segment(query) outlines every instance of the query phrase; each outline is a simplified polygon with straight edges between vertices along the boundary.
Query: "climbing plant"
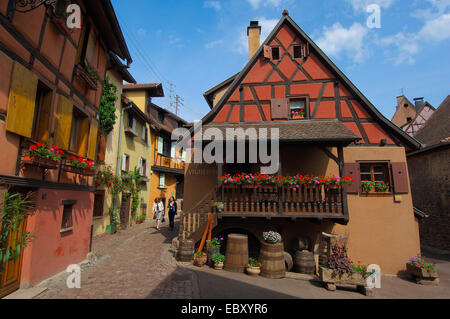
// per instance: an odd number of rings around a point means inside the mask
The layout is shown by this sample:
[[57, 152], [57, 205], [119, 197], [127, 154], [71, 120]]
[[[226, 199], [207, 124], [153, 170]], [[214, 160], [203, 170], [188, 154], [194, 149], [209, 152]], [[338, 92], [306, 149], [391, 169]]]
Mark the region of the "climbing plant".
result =
[[[2, 268], [4, 263], [8, 262], [12, 258], [16, 261], [20, 256], [21, 251], [32, 242], [32, 236], [30, 232], [22, 232], [19, 230], [21, 222], [25, 220], [32, 210], [33, 206], [32, 202], [29, 200], [30, 194], [24, 195], [17, 193], [13, 193], [6, 189], [4, 193], [0, 195], [1, 200], [0, 207], [0, 216], [1, 220], [0, 233], [0, 271]], [[8, 243], [8, 238], [11, 234], [17, 234], [17, 240], [10, 240]]]
[[112, 82], [110, 78], [106, 76], [103, 87], [101, 99], [100, 103], [99, 116], [99, 127], [102, 132], [106, 137], [113, 129], [117, 118], [115, 113], [116, 109], [115, 104], [117, 100], [117, 88]]
[[133, 172], [128, 172], [128, 175], [132, 177], [132, 181], [130, 185], [129, 184], [129, 188], [131, 195], [131, 213], [133, 220], [136, 220], [136, 213], [138, 209], [139, 205], [141, 201], [140, 197], [140, 193], [142, 189], [141, 185], [143, 180], [141, 176], [138, 168], [135, 168]]

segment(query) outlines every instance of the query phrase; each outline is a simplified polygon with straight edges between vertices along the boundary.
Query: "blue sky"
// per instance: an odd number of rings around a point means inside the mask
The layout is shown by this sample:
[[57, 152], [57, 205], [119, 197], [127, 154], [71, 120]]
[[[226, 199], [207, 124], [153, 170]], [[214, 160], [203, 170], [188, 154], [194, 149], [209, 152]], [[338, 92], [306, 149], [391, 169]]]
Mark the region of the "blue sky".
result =
[[[423, 97], [436, 107], [450, 94], [450, 0], [246, 0], [112, 0], [115, 9], [133, 59], [130, 71], [138, 82], [163, 82], [166, 97], [153, 99], [155, 103], [163, 107], [169, 107], [169, 82], [175, 84], [174, 92], [183, 98], [185, 105], [178, 114], [189, 121], [199, 119], [210, 110], [203, 96], [204, 92], [242, 69], [248, 61], [246, 28], [251, 20], [258, 20], [262, 26], [262, 42], [279, 20], [284, 9], [288, 9], [291, 17], [322, 49], [347, 76], [386, 117], [391, 118], [395, 112], [396, 98], [403, 91], [408, 98]], [[378, 4], [381, 10], [381, 28], [369, 28], [366, 22], [370, 15], [366, 10], [368, 4]]]

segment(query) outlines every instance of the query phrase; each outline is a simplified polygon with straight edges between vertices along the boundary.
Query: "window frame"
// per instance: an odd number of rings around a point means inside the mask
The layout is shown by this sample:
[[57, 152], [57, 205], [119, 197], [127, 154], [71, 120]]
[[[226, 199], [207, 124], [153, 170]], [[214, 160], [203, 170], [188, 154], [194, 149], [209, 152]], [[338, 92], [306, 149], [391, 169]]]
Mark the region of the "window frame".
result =
[[[303, 59], [305, 57], [304, 52], [304, 45], [300, 44], [294, 44], [292, 47], [292, 57], [294, 60], [299, 59]], [[300, 57], [296, 57], [295, 54], [295, 48], [299, 48], [300, 50]]]
[[289, 96], [288, 97], [289, 119], [289, 120], [300, 120], [298, 119], [293, 119], [292, 116], [291, 110], [292, 110], [291, 104], [293, 101], [300, 100], [304, 100], [305, 102], [304, 110], [305, 110], [304, 118], [301, 120], [309, 119], [310, 117], [310, 100], [309, 95], [291, 95]]
[[[99, 218], [104, 216], [104, 207], [105, 191], [103, 190], [99, 190], [95, 192], [94, 197], [93, 217], [94, 218]], [[100, 209], [100, 207], [96, 203], [97, 200], [101, 202], [101, 214], [96, 214], [97, 210], [97, 208]]]
[[[161, 172], [160, 172], [158, 177], [159, 177], [158, 183], [158, 187], [159, 189], [163, 189], [167, 188], [164, 186], [166, 186], [165, 181], [165, 173]], [[163, 184], [161, 187], [161, 180], [163, 180]]]
[[[36, 93], [35, 110], [33, 126], [32, 135], [32, 139], [35, 141], [40, 142], [45, 144], [49, 142], [51, 136], [50, 135], [51, 122], [53, 105], [54, 97], [54, 91], [46, 85], [40, 81], [38, 81], [37, 91]], [[49, 97], [50, 101], [49, 102], [49, 110], [50, 116], [48, 119], [46, 129], [48, 135], [47, 140], [43, 139], [39, 136], [39, 132], [41, 128], [39, 127], [40, 119], [41, 118], [45, 99]]]
[[[72, 116], [70, 135], [69, 146], [69, 151], [78, 154], [84, 155], [87, 150], [80, 150], [80, 145], [82, 138], [82, 134], [86, 134], [86, 139], [90, 138], [89, 137], [89, 130], [85, 131], [81, 130], [81, 126], [83, 121], [89, 120], [89, 116], [86, 114], [79, 108], [75, 105], [73, 105]], [[86, 142], [86, 148], [88, 143], [88, 139]], [[76, 138], [75, 142], [74, 142], [73, 138]], [[75, 143], [75, 145], [72, 144]]]
[[[60, 229], [60, 233], [65, 233], [73, 231], [73, 210], [74, 204], [70, 203], [72, 204], [63, 204], [62, 218], [61, 223]], [[69, 218], [67, 220], [67, 215], [65, 219], [65, 214], [70, 214]], [[64, 224], [68, 223], [67, 222], [71, 225], [69, 226]]]
[[[271, 60], [274, 61], [280, 61], [281, 59], [281, 51], [280, 46], [273, 46], [269, 47], [271, 48], [271, 53], [272, 57]], [[275, 59], [274, 56], [274, 50], [277, 49], [278, 49], [278, 59]]]
[[[359, 170], [360, 178], [360, 182], [367, 181], [375, 182], [377, 181], [375, 177], [375, 171], [374, 167], [378, 165], [379, 166], [384, 166], [383, 169], [383, 173], [385, 178], [385, 182], [388, 186], [390, 190], [385, 193], [373, 193], [375, 196], [375, 194], [380, 195], [387, 194], [391, 195], [392, 193], [392, 184], [393, 186], [392, 178], [392, 174], [390, 169], [391, 165], [390, 166], [390, 161], [383, 160], [379, 161], [358, 161], [360, 172]], [[367, 173], [363, 173], [362, 168], [363, 165], [369, 165], [370, 167], [370, 172], [371, 178], [370, 180], [364, 179], [363, 179], [362, 175], [365, 174], [369, 174]], [[360, 185], [361, 194], [362, 192], [363, 194], [361, 187]]]

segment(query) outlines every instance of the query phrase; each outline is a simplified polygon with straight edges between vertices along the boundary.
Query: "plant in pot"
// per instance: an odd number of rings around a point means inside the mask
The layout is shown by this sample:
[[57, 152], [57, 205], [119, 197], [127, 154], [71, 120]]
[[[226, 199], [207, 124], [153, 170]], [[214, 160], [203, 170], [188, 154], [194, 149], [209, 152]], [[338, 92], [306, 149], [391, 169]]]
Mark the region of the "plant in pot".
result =
[[304, 108], [300, 108], [302, 109], [295, 109], [291, 110], [291, 118], [294, 119], [302, 119], [304, 118], [305, 112]]
[[365, 180], [361, 182], [361, 187], [363, 192], [368, 193], [369, 193], [374, 189], [375, 185], [375, 183], [371, 181], [369, 181]]
[[217, 253], [212, 256], [212, 260], [214, 263], [214, 269], [219, 270], [223, 269], [224, 265], [225, 257], [223, 254]]
[[194, 265], [201, 267], [205, 265], [207, 260], [207, 254], [204, 252], [197, 251], [194, 255]]
[[61, 155], [65, 153], [61, 150], [60, 150], [58, 146], [54, 146], [49, 148], [41, 143], [37, 143], [32, 145], [28, 149], [24, 151], [24, 156], [22, 162], [29, 165], [34, 165], [46, 168], [57, 168], [57, 162], [61, 160]]
[[418, 255], [410, 260], [406, 265], [406, 269], [409, 276], [416, 280], [417, 283], [422, 283], [422, 284], [427, 282], [433, 284], [438, 284], [438, 274], [436, 268], [436, 263], [427, 263], [422, 256]]
[[389, 190], [389, 186], [382, 181], [376, 181], [374, 187], [375, 187], [375, 191], [379, 193], [383, 193], [388, 191]]
[[136, 223], [139, 224], [143, 224], [141, 223], [145, 222], [146, 218], [146, 215], [144, 214], [139, 216], [136, 218]]
[[94, 162], [81, 157], [82, 156], [71, 156], [66, 162], [64, 169], [66, 171], [75, 173], [88, 176], [92, 176], [95, 175], [95, 167]]
[[215, 254], [220, 253], [220, 250], [223, 239], [223, 237], [218, 238], [218, 237], [215, 238], [206, 242], [207, 254], [207, 263], [212, 266], [212, 256]]
[[213, 208], [214, 206], [218, 211], [219, 212], [223, 212], [224, 208], [224, 203], [222, 202], [216, 202], [213, 204]]
[[250, 257], [248, 261], [248, 264], [246, 270], [249, 275], [253, 277], [258, 277], [261, 271], [261, 264], [256, 258]]

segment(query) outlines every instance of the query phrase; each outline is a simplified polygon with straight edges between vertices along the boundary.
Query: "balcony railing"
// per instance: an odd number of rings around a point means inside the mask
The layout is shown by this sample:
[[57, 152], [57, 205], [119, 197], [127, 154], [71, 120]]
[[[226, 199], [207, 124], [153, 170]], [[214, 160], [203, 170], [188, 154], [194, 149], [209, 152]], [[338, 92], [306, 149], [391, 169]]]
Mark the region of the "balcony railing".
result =
[[222, 215], [243, 215], [247, 216], [258, 215], [300, 216], [313, 217], [321, 215], [323, 217], [337, 217], [344, 216], [344, 190], [342, 187], [308, 184], [302, 185], [297, 189], [286, 186], [267, 184], [268, 185], [252, 184], [248, 185], [223, 185], [221, 194], [224, 206]]
[[154, 161], [153, 166], [166, 168], [180, 170], [184, 171], [185, 167], [185, 163], [179, 158], [173, 158], [169, 156], [159, 153], [155, 152], [155, 157]]

